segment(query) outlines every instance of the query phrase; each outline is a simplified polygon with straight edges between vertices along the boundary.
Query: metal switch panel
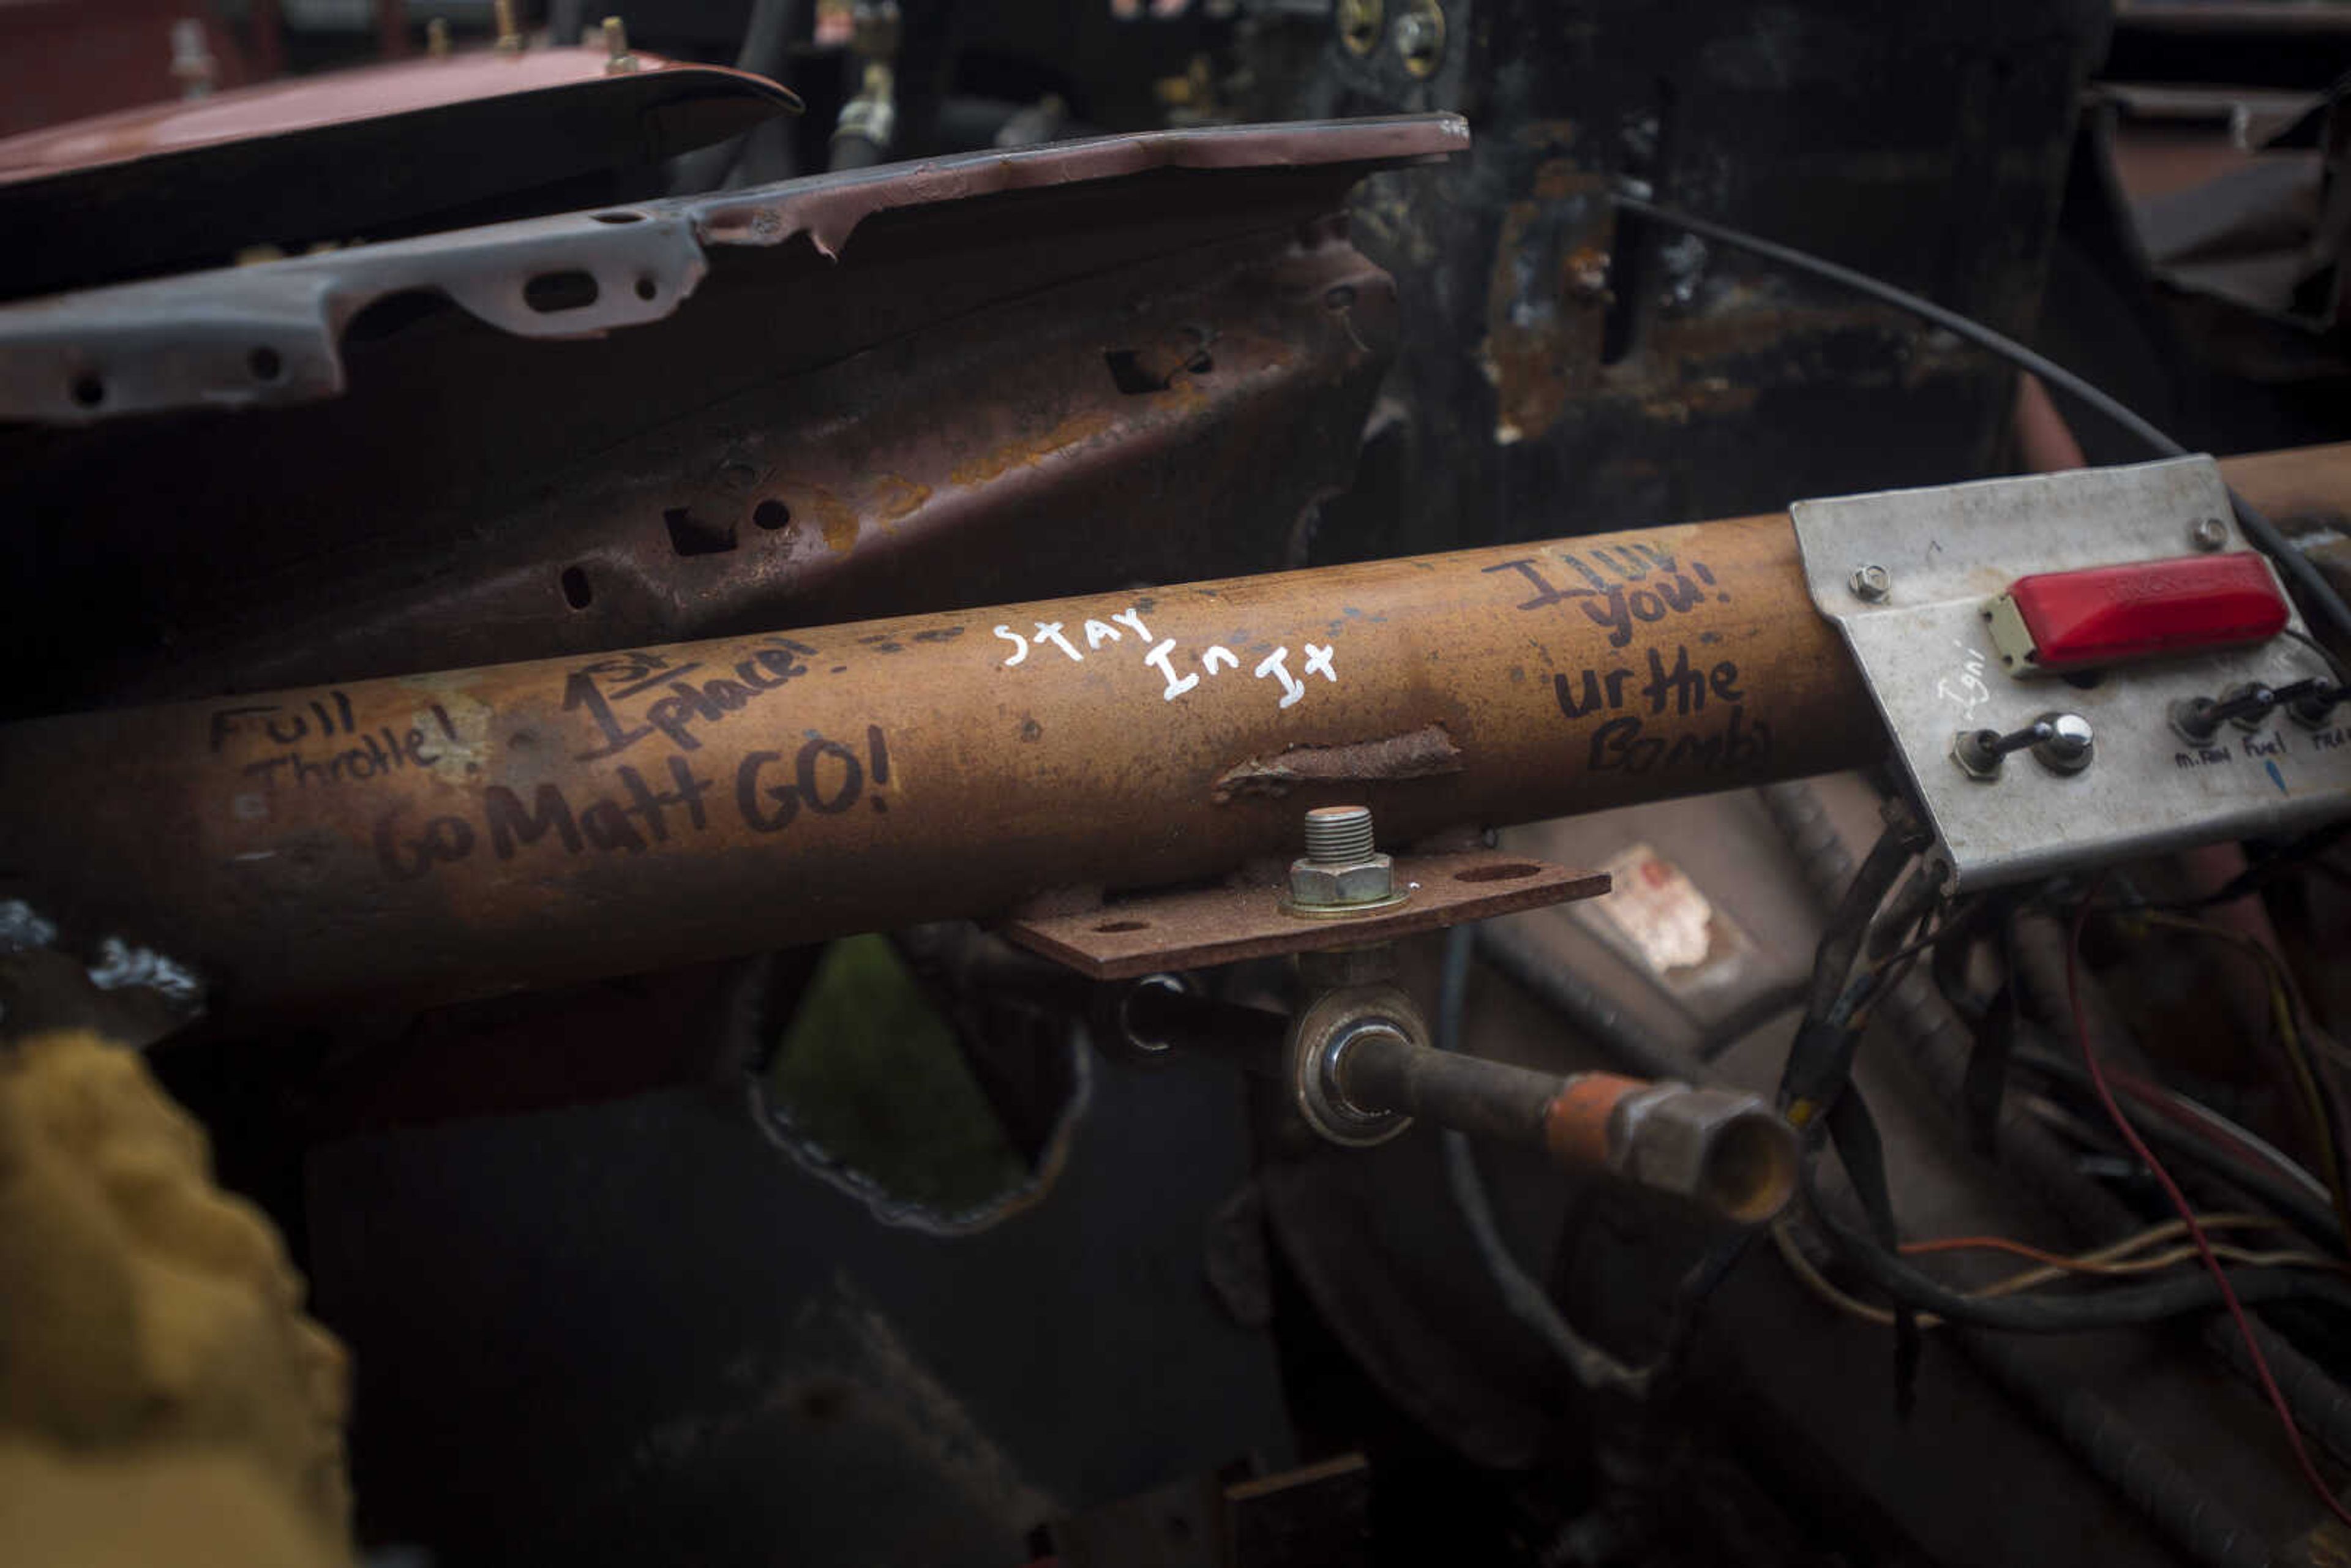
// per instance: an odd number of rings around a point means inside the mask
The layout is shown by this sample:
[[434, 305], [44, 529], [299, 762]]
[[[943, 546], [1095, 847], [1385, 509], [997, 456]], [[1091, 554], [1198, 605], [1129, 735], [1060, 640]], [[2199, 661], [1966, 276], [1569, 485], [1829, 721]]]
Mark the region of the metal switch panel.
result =
[[[2313, 728], [2277, 710], [2248, 727], [2228, 723], [2202, 744], [2185, 741], [2168, 720], [2174, 702], [2221, 695], [2256, 682], [2277, 687], [2328, 674], [2318, 653], [2291, 638], [2053, 677], [2018, 678], [2004, 672], [1986, 622], [1987, 604], [2024, 576], [2180, 558], [2189, 548], [2243, 549], [2217, 465], [2201, 455], [2144, 465], [1801, 502], [1791, 508], [1813, 601], [1844, 631], [1926, 811], [1955, 891], [1970, 891], [2181, 846], [2302, 827], [2351, 813], [2351, 701]], [[2053, 712], [2080, 717], [2095, 739], [2091, 761], [2066, 771], [2023, 747], [1989, 769], [1955, 759], [1955, 743], [1980, 729], [2015, 736]]]

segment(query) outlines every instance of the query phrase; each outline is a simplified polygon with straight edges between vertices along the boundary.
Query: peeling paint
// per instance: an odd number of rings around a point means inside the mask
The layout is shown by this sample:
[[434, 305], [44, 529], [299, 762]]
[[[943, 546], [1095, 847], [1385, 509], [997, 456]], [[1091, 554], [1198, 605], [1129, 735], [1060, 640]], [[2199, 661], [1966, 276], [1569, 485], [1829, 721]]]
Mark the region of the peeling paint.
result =
[[1431, 724], [1417, 729], [1379, 739], [1331, 746], [1294, 745], [1270, 758], [1252, 758], [1224, 771], [1212, 789], [1211, 798], [1220, 805], [1243, 797], [1281, 798], [1295, 785], [1325, 782], [1379, 782], [1433, 777], [1464, 771], [1462, 754], [1442, 725]]

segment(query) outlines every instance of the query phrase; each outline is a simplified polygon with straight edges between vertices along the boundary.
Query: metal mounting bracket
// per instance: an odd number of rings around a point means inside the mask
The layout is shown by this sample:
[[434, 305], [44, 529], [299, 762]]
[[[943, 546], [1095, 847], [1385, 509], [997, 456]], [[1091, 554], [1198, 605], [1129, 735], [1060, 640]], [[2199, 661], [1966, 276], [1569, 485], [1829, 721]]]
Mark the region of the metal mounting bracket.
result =
[[1605, 894], [1610, 884], [1605, 873], [1561, 867], [1521, 855], [1484, 849], [1452, 853], [1397, 855], [1394, 865], [1396, 883], [1411, 890], [1410, 899], [1345, 918], [1304, 918], [1284, 912], [1282, 886], [1252, 884], [1135, 894], [1076, 913], [1012, 917], [1001, 928], [1008, 939], [1097, 979], [1125, 978], [1271, 956], [1384, 942], [1443, 926]]

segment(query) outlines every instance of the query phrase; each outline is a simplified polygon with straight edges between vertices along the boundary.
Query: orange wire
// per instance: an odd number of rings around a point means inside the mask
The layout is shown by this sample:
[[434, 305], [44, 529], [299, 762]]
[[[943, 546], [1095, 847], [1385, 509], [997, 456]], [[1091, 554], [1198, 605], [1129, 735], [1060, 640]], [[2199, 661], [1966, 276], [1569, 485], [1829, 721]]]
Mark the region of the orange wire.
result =
[[2014, 1239], [1983, 1234], [1906, 1242], [1898, 1249], [1904, 1255], [1913, 1255], [1981, 1249], [2007, 1252], [2047, 1266], [2071, 1270], [2082, 1267], [2076, 1259], [2040, 1249]]

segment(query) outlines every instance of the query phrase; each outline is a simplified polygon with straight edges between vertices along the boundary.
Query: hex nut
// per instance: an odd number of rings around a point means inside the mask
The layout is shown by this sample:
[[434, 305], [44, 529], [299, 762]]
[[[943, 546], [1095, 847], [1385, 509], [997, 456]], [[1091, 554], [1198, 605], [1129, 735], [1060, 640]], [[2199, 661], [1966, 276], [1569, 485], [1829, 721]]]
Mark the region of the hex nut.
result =
[[1733, 1220], [1754, 1225], [1779, 1213], [1793, 1193], [1800, 1146], [1794, 1129], [1754, 1093], [1666, 1082], [1628, 1095], [1615, 1106], [1609, 1126], [1610, 1166], [1621, 1175], [1646, 1187], [1678, 1196]]
[[1289, 876], [1290, 899], [1296, 905], [1312, 908], [1335, 908], [1379, 903], [1395, 895], [1393, 861], [1386, 853], [1377, 853], [1338, 863], [1322, 863], [1306, 857], [1293, 861]]
[[1883, 565], [1866, 564], [1855, 569], [1847, 580], [1849, 589], [1856, 597], [1872, 603], [1883, 602], [1890, 597], [1891, 586], [1890, 574]]
[[2228, 530], [2219, 517], [2206, 517], [2193, 524], [2189, 530], [2190, 542], [2194, 549], [2205, 552], [2219, 551], [2228, 541]]

